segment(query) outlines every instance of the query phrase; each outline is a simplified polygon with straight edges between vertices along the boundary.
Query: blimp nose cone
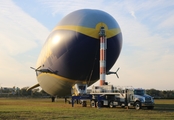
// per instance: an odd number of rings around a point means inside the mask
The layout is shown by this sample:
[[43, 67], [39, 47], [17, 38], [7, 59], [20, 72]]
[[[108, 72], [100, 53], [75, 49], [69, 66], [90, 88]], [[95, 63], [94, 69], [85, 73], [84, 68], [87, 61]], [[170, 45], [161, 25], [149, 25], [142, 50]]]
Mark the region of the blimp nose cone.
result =
[[[105, 12], [99, 10], [83, 9], [82, 10], [78, 10], [69, 14], [62, 19], [54, 29], [49, 36], [44, 46], [41, 59], [38, 60], [38, 64], [44, 64], [45, 68], [48, 67], [58, 72], [59, 75], [73, 79], [83, 80], [85, 79], [89, 79], [89, 75], [92, 74], [91, 79], [98, 79], [99, 77], [98, 73], [99, 65], [99, 32], [102, 25], [106, 29], [107, 44], [107, 65], [106, 69], [107, 71], [113, 66], [119, 55], [121, 50], [122, 44], [122, 37], [120, 28], [117, 22], [112, 16]], [[90, 72], [93, 71], [93, 73]]]

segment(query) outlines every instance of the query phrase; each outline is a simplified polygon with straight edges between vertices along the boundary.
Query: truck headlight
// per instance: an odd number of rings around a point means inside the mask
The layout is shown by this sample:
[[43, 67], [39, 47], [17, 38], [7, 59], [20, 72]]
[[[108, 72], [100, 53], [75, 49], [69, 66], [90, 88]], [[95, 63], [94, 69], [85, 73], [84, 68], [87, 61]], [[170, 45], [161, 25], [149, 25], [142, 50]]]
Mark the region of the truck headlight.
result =
[[142, 98], [140, 98], [138, 99], [142, 102], [144, 102], [146, 101]]

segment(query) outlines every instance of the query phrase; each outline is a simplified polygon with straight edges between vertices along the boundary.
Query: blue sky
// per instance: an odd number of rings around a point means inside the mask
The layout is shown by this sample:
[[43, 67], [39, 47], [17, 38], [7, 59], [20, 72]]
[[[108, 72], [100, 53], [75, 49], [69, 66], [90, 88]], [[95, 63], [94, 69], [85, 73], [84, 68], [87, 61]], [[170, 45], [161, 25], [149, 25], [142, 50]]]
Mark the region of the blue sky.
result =
[[102, 10], [113, 16], [117, 21], [121, 28], [123, 35], [123, 47], [120, 56], [112, 69], [114, 72], [119, 66], [120, 68], [119, 75], [121, 79], [117, 79], [114, 75], [107, 76], [107, 81], [118, 86], [130, 86], [149, 89], [152, 88], [163, 90], [174, 90], [174, 17], [174, 1], [172, 0], [164, 1], [166, 0], [157, 0], [153, 1], [149, 0], [116, 0], [90, 0], [86, 1], [74, 0], [32, 0], [28, 1], [16, 0], [11, 0], [5, 1], [0, 1], [0, 57], [1, 55], [0, 64], [0, 86], [20, 86], [18, 87], [30, 86], [37, 83], [35, 72], [29, 68], [36, 65], [37, 58], [44, 43], [51, 31], [62, 18], [69, 13], [79, 9], [83, 9], [85, 8]]

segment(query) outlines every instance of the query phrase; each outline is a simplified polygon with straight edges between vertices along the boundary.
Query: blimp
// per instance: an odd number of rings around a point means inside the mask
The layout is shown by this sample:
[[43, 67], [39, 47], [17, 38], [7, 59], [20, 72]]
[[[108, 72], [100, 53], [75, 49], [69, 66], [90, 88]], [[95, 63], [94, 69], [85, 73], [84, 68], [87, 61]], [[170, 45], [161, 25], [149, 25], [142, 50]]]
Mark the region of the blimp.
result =
[[53, 96], [63, 96], [70, 95], [72, 86], [77, 83], [82, 84], [86, 84], [89, 86], [91, 85], [100, 79], [100, 72], [102, 68], [99, 66], [103, 63], [100, 63], [101, 54], [101, 46], [100, 41], [101, 29], [104, 30], [105, 35], [104, 36], [107, 40], [104, 51], [106, 54], [104, 57], [105, 61], [104, 62], [105, 67], [104, 67], [106, 74], [116, 62], [120, 54], [122, 47], [122, 33], [120, 28], [116, 20], [109, 14], [105, 12], [100, 10], [90, 9], [81, 9], [68, 14], [59, 22], [51, 32], [42, 48], [41, 52], [38, 58], [37, 63], [35, 68], [31, 67], [36, 70], [36, 75], [38, 83], [35, 85], [29, 88], [30, 89], [40, 86], [44, 91]]

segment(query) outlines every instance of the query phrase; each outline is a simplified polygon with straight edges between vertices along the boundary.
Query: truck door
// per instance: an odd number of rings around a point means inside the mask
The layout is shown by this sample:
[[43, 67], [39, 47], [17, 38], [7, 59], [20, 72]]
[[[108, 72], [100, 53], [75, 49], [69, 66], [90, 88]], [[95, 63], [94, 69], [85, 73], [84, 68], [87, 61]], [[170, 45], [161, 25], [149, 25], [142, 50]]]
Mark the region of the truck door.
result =
[[128, 100], [129, 102], [134, 101], [134, 97], [133, 90], [129, 89], [128, 92]]
[[130, 101], [134, 101], [134, 97], [133, 94], [128, 95], [131, 97], [129, 97]]

